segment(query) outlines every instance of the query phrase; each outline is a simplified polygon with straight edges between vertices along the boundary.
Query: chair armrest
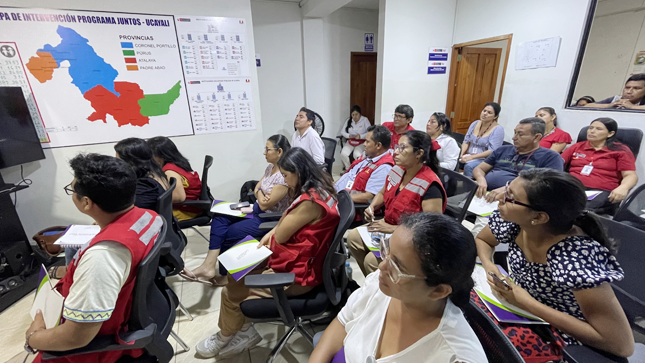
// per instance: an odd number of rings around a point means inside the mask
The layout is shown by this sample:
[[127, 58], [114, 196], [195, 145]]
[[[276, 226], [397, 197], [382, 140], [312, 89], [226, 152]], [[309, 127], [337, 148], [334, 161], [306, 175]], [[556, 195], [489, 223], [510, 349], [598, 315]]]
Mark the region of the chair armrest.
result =
[[615, 356], [609, 353], [603, 352], [587, 346], [579, 345], [571, 345], [564, 348], [563, 353], [564, 361], [570, 363], [627, 363], [629, 359]]
[[258, 215], [260, 218], [265, 219], [279, 219], [281, 218], [283, 213], [277, 212], [272, 212], [270, 213], [262, 213]]
[[139, 330], [120, 334], [120, 337], [123, 341], [132, 344], [118, 344], [115, 340], [114, 336], [100, 336], [93, 339], [87, 346], [67, 351], [61, 351], [57, 352], [51, 351], [43, 352], [42, 358], [44, 361], [49, 360], [82, 354], [135, 349], [141, 349], [151, 343], [156, 330], [156, 324], [151, 324], [143, 330]]
[[266, 222], [262, 223], [258, 226], [258, 230], [262, 231], [274, 229], [273, 228], [278, 225], [278, 221], [269, 221], [271, 222]]
[[365, 209], [369, 208], [370, 204], [364, 203], [354, 203], [354, 209], [359, 209], [357, 210]]
[[249, 275], [245, 277], [245, 285], [250, 288], [273, 288], [289, 286], [295, 283], [295, 273], [277, 273], [275, 274], [261, 274]]
[[196, 207], [200, 209], [204, 212], [206, 213], [210, 212], [210, 210], [212, 206], [212, 201], [204, 200], [186, 200], [183, 202], [179, 203], [175, 203], [172, 205], [179, 206], [185, 206]]

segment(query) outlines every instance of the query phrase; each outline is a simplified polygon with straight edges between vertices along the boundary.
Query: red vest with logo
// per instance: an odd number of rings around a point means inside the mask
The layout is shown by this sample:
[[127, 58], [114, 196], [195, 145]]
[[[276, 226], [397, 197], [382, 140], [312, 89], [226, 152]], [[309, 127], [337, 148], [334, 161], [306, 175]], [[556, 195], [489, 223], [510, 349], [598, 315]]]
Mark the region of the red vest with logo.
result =
[[[196, 171], [189, 172], [181, 168], [174, 164], [170, 163], [166, 163], [163, 167], [163, 171], [171, 170], [179, 174], [187, 180], [188, 186], [184, 188], [186, 196], [186, 200], [199, 200], [201, 196], [201, 192], [202, 184], [198, 174]], [[201, 213], [202, 211], [200, 208], [188, 206], [174, 206], [173, 208], [187, 212], [194, 213]], [[183, 183], [183, 180], [177, 180], [177, 183]]]
[[[81, 248], [69, 266], [63, 279], [59, 281], [56, 287], [63, 297], [67, 297], [74, 282], [74, 274], [79, 261], [87, 250], [96, 244], [103, 241], [112, 241], [120, 243], [129, 249], [132, 258], [129, 275], [118, 296], [115, 307], [109, 319], [104, 320], [106, 313], [87, 313], [71, 310], [64, 307], [63, 314], [74, 321], [83, 322], [104, 321], [97, 335], [114, 335], [119, 343], [126, 344], [118, 339], [119, 332], [125, 330], [130, 316], [132, 301], [132, 294], [135, 284], [138, 265], [147, 255], [154, 245], [163, 224], [163, 218], [152, 211], [135, 207], [123, 214], [107, 226], [88, 243]], [[139, 349], [77, 355], [67, 358], [61, 358], [48, 361], [55, 363], [63, 362], [86, 363], [114, 363], [123, 355], [128, 355], [136, 358], [142, 355], [143, 350]], [[34, 362], [41, 362], [41, 352]]]
[[[355, 192], [364, 192], [368, 181], [372, 173], [376, 170], [382, 165], [389, 165], [394, 166], [395, 162], [394, 162], [392, 154], [387, 150], [379, 159], [376, 163], [369, 163], [359, 171], [357, 173], [352, 186], [350, 193]], [[365, 157], [364, 153], [361, 157], [353, 162], [348, 170], [352, 170], [356, 165], [365, 160]]]
[[310, 200], [324, 208], [324, 215], [318, 222], [305, 225], [299, 230], [286, 242], [282, 244], [276, 243], [274, 235], [271, 239], [271, 246], [272, 254], [268, 261], [268, 266], [278, 273], [295, 273], [295, 284], [303, 286], [316, 286], [323, 283], [322, 271], [325, 258], [339, 222], [340, 218], [336, 200], [325, 192], [321, 195], [311, 188], [309, 196], [306, 192], [296, 199], [286, 211], [284, 215], [288, 214], [297, 206], [304, 201]]
[[443, 198], [442, 212], [446, 210], [447, 198], [446, 193], [440, 180], [433, 170], [425, 164], [408, 183], [403, 190], [396, 194], [405, 173], [404, 169], [398, 166], [394, 166], [388, 175], [385, 186], [384, 200], [385, 206], [385, 221], [390, 224], [395, 225], [399, 225], [401, 216], [418, 213], [422, 211], [422, 204], [424, 195], [432, 183], [437, 183], [440, 187]]

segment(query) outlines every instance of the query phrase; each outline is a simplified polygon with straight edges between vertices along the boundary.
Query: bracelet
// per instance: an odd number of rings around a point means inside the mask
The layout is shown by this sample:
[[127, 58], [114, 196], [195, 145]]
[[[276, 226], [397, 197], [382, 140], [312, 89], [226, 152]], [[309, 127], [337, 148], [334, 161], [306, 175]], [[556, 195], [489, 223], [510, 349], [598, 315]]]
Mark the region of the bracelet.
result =
[[31, 332], [27, 337], [26, 340], [24, 347], [24, 349], [28, 352], [32, 354], [35, 354], [39, 351], [36, 349], [32, 348], [29, 344], [30, 339], [31, 337], [35, 332], [43, 330], [44, 329], [42, 329]]

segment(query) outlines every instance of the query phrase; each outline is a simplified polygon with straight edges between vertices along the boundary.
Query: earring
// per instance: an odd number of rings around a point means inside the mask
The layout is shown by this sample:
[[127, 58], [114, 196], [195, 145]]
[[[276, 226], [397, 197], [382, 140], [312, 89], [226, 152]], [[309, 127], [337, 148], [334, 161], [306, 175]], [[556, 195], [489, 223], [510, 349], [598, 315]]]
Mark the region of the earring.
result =
[[530, 222], [532, 223], [530, 224], [535, 225], [536, 223], [536, 221], [534, 220]]

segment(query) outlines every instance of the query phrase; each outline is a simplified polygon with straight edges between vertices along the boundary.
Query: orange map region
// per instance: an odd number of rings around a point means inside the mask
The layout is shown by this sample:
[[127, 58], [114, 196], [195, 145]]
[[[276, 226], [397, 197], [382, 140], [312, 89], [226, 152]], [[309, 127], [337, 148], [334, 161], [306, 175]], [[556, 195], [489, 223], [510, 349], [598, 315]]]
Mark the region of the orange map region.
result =
[[106, 115], [109, 114], [116, 120], [119, 127], [124, 125], [143, 126], [149, 123], [149, 118], [140, 114], [140, 109], [139, 100], [144, 98], [144, 94], [139, 85], [135, 83], [118, 81], [114, 83], [114, 89], [119, 95], [118, 97], [100, 84], [84, 93], [84, 98], [89, 101], [96, 112], [92, 113], [88, 118], [89, 121], [94, 121], [101, 120], [107, 124]]
[[52, 79], [54, 69], [58, 68], [58, 65], [55, 59], [53, 58], [51, 53], [47, 52], [39, 51], [36, 57], [31, 57], [26, 65], [29, 70], [36, 79], [41, 83], [45, 82]]

